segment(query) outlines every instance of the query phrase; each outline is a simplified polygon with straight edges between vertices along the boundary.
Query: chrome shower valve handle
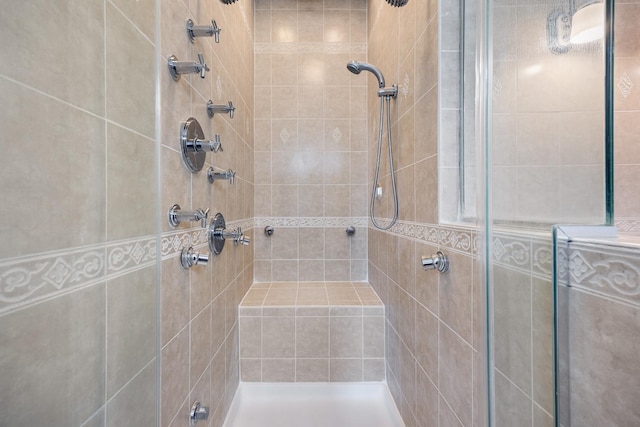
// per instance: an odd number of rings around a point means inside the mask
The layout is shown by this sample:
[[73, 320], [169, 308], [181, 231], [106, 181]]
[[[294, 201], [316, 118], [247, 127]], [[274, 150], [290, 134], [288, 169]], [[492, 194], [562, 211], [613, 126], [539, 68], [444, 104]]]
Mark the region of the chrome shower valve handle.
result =
[[208, 37], [215, 36], [215, 42], [219, 44], [219, 33], [221, 32], [221, 28], [218, 27], [216, 21], [214, 20], [211, 21], [211, 25], [195, 25], [194, 21], [189, 18], [186, 22], [186, 26], [187, 32], [191, 42], [195, 42], [195, 37]]
[[206, 222], [208, 217], [209, 209], [204, 210], [202, 209], [198, 209], [194, 211], [182, 211], [180, 206], [178, 204], [174, 204], [170, 209], [168, 213], [168, 220], [169, 224], [173, 227], [177, 227], [181, 222], [186, 221], [191, 221], [193, 222], [198, 221], [202, 221], [202, 227], [205, 228], [206, 226]]
[[186, 139], [185, 144], [187, 150], [200, 153], [210, 151], [216, 153], [224, 151], [221, 143], [219, 134], [215, 134], [214, 140], [207, 140], [195, 138], [190, 140]]
[[214, 105], [211, 99], [207, 103], [207, 110], [209, 118], [213, 118], [216, 112], [224, 113], [228, 113], [231, 119], [233, 119], [236, 106], [235, 108], [230, 100], [227, 105]]
[[204, 79], [207, 71], [211, 71], [204, 61], [204, 55], [200, 52], [198, 55], [198, 62], [182, 61], [178, 61], [177, 57], [173, 55], [168, 58], [168, 67], [173, 80], [178, 81], [182, 74], [200, 74], [200, 77]]

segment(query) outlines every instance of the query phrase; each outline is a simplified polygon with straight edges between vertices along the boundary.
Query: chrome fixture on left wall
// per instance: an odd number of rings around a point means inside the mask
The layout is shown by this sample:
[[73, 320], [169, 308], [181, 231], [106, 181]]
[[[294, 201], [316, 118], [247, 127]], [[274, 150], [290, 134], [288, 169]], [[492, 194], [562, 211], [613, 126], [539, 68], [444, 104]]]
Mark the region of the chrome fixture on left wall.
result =
[[211, 21], [211, 25], [195, 25], [193, 20], [189, 19], [186, 22], [187, 33], [192, 43], [195, 42], [195, 37], [215, 37], [215, 42], [219, 44], [219, 35], [222, 29], [218, 27], [216, 21], [214, 20]]
[[197, 172], [203, 169], [206, 158], [206, 152], [209, 151], [216, 153], [224, 151], [218, 134], [214, 135], [214, 140], [206, 140], [201, 126], [195, 118], [191, 117], [181, 124], [180, 143], [181, 151], [184, 163], [191, 172]]
[[234, 241], [234, 245], [239, 245], [248, 246], [250, 243], [250, 238], [244, 235], [240, 227], [231, 231], [227, 231], [225, 219], [221, 213], [217, 213], [211, 221], [208, 231], [209, 249], [215, 256], [221, 253], [224, 247], [226, 239], [231, 239]]
[[235, 108], [230, 100], [227, 105], [214, 105], [212, 100], [207, 101], [207, 112], [209, 117], [213, 118], [216, 112], [224, 113], [228, 113], [231, 119], [233, 119], [235, 110]]
[[206, 210], [200, 209], [193, 211], [183, 211], [178, 204], [174, 204], [170, 209], [168, 213], [168, 220], [169, 224], [173, 227], [177, 227], [183, 221], [193, 221], [191, 222], [202, 221], [202, 228], [206, 227], [206, 223], [208, 216], [209, 209], [207, 208]]
[[181, 74], [200, 74], [200, 77], [204, 79], [206, 75], [206, 71], [211, 71], [205, 62], [203, 54], [199, 53], [198, 56], [198, 62], [190, 61], [178, 61], [177, 57], [173, 55], [168, 58], [168, 65], [169, 71], [173, 79], [176, 81], [180, 80]]
[[182, 249], [180, 258], [181, 266], [186, 269], [193, 267], [195, 265], [207, 265], [209, 259], [209, 255], [197, 252], [191, 247]]

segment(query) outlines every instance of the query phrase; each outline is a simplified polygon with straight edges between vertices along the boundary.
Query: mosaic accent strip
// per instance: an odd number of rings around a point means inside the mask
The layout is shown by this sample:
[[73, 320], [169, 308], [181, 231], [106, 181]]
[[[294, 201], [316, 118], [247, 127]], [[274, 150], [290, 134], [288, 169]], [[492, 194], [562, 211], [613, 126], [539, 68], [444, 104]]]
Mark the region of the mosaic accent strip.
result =
[[156, 238], [145, 237], [138, 240], [130, 240], [70, 249], [65, 251], [58, 251], [13, 259], [0, 263], [0, 315], [14, 310], [20, 307], [64, 293], [71, 290], [109, 279], [143, 267], [154, 265], [156, 256]]
[[326, 43], [320, 42], [298, 43], [290, 43], [283, 42], [279, 43], [254, 43], [254, 53], [366, 53], [367, 49], [367, 43]]
[[572, 242], [567, 253], [568, 262], [566, 274], [569, 280], [569, 286], [582, 289], [586, 291], [640, 307], [640, 248], [633, 249], [602, 245]]

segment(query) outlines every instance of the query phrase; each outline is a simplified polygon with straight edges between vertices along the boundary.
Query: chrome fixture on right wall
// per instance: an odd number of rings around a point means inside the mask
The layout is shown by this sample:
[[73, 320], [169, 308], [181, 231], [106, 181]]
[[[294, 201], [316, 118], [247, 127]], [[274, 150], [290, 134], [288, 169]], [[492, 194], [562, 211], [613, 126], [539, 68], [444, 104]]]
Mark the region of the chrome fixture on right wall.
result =
[[447, 273], [449, 270], [449, 259], [443, 252], [439, 251], [430, 257], [422, 256], [421, 259], [422, 266], [424, 270], [437, 270], [441, 273]]
[[[375, 228], [382, 230], [388, 230], [397, 222], [399, 206], [395, 176], [392, 148], [390, 100], [397, 98], [398, 88], [395, 84], [390, 87], [385, 87], [385, 83], [384, 76], [378, 68], [370, 64], [356, 61], [352, 61], [347, 64], [347, 69], [354, 74], [360, 74], [363, 70], [371, 72], [378, 80], [378, 89], [377, 94], [380, 98], [380, 113], [378, 135], [378, 148], [376, 165], [370, 204], [370, 218]], [[382, 190], [378, 184], [381, 156], [384, 120], [386, 116], [387, 125], [387, 141], [389, 157], [390, 173], [394, 205], [394, 211], [392, 220], [387, 225], [383, 226], [378, 223], [375, 217], [375, 199], [381, 199]], [[386, 104], [386, 115], [385, 114], [385, 102]]]

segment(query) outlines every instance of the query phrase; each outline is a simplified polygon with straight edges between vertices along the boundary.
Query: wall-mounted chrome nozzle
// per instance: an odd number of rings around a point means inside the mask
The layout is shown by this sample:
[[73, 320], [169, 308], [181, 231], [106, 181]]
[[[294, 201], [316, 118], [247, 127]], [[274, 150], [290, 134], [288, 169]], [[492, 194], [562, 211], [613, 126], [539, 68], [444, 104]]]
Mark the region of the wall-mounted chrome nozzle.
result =
[[188, 19], [186, 22], [186, 27], [188, 35], [192, 43], [194, 42], [196, 37], [208, 37], [215, 36], [215, 42], [219, 44], [219, 35], [222, 29], [218, 27], [215, 20], [211, 20], [211, 25], [195, 25], [192, 19]]
[[204, 61], [204, 57], [203, 54], [198, 54], [198, 58], [199, 62], [179, 61], [177, 57], [173, 55], [169, 57], [168, 61], [168, 65], [169, 71], [172, 77], [175, 81], [179, 81], [181, 74], [200, 74], [200, 77], [204, 79], [207, 71], [211, 71], [207, 65]]
[[437, 269], [440, 273], [445, 273], [449, 271], [449, 261], [447, 256], [440, 251], [430, 257], [422, 256], [421, 260], [422, 266], [424, 270], [433, 270]]
[[230, 100], [227, 105], [214, 105], [210, 99], [207, 103], [207, 111], [210, 118], [214, 117], [215, 112], [224, 113], [228, 113], [231, 119], [233, 119], [236, 106], [235, 108]]
[[265, 235], [269, 237], [273, 235], [275, 230], [273, 226], [266, 226], [264, 229], [264, 231]]
[[195, 427], [199, 420], [207, 420], [209, 415], [209, 407], [201, 406], [201, 403], [199, 401], [195, 401], [191, 409], [189, 418], [190, 422], [190, 427]]
[[181, 222], [186, 221], [194, 222], [197, 221], [202, 221], [202, 227], [205, 228], [208, 215], [209, 209], [204, 210], [200, 209], [193, 211], [182, 211], [180, 206], [178, 204], [174, 204], [170, 209], [168, 213], [168, 220], [169, 224], [173, 227], [178, 227]]
[[234, 186], [236, 172], [231, 169], [223, 172], [215, 172], [213, 167], [210, 167], [207, 172], [207, 177], [209, 182], [212, 183], [216, 180], [229, 180], [230, 184]]
[[350, 237], [355, 235], [356, 231], [355, 227], [353, 226], [348, 226], [345, 231], [346, 231], [346, 234]]
[[181, 252], [181, 259], [180, 257], [181, 266], [186, 269], [193, 267], [195, 265], [207, 265], [209, 259], [209, 255], [200, 253], [194, 251], [193, 247], [189, 247], [187, 248], [183, 248]]

